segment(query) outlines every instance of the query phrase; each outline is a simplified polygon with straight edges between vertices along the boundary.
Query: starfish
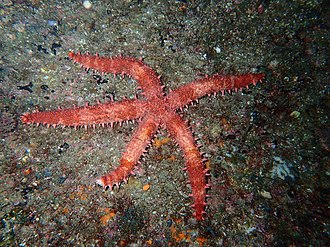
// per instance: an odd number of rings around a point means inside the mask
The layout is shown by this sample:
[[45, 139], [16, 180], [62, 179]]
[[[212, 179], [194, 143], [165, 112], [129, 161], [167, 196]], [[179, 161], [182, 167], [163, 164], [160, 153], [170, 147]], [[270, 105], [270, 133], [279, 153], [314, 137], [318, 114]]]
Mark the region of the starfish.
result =
[[59, 109], [52, 111], [26, 113], [20, 117], [24, 124], [41, 124], [55, 127], [59, 125], [63, 127], [70, 126], [76, 128], [81, 126], [86, 128], [106, 125], [139, 119], [139, 125], [121, 157], [119, 166], [113, 171], [96, 180], [98, 184], [111, 190], [113, 186], [127, 180], [130, 174], [134, 174], [133, 170], [148, 147], [159, 128], [164, 128], [175, 141], [182, 150], [186, 164], [184, 169], [187, 171], [192, 192], [194, 215], [198, 221], [204, 219], [207, 194], [206, 190], [209, 186], [206, 180], [208, 171], [205, 167], [204, 160], [199, 150], [194, 137], [187, 123], [177, 114], [178, 110], [204, 96], [221, 92], [223, 95], [225, 91], [238, 90], [261, 81], [264, 77], [263, 73], [235, 75], [223, 75], [217, 74], [199, 79], [181, 86], [165, 95], [160, 78], [154, 70], [138, 59], [120, 56], [111, 58], [94, 55], [69, 52], [67, 56], [86, 69], [92, 69], [104, 73], [121, 74], [133, 77], [142, 91], [142, 97], [117, 101], [112, 100], [106, 103], [98, 103], [92, 106], [75, 107], [68, 109]]

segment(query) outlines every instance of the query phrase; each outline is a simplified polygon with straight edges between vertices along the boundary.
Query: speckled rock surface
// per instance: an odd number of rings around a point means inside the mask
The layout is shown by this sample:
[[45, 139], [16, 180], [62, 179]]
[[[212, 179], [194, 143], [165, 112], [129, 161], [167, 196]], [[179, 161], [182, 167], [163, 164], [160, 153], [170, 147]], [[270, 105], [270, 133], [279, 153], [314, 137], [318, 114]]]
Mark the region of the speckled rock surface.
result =
[[[156, 1], [89, 1], [93, 5], [87, 10], [81, 1], [7, 1], [0, 2], [1, 29], [0, 86], [0, 182], [1, 230], [0, 246], [266, 246], [329, 246], [329, 224], [327, 208], [329, 201], [329, 88], [329, 8], [324, 1], [308, 0], [280, 1]], [[167, 91], [210, 73], [232, 74], [261, 71], [268, 74], [264, 82], [241, 92], [206, 97], [187, 109], [183, 109], [182, 114], [189, 122], [211, 169], [209, 197], [205, 221], [197, 223], [192, 215], [190, 192], [181, 151], [170, 141], [161, 141], [168, 136], [163, 130], [156, 137], [162, 144], [151, 147], [136, 170], [136, 175], [113, 191], [104, 191], [95, 184], [95, 179], [118, 165], [118, 161], [137, 124], [130, 123], [112, 128], [87, 129], [51, 128], [23, 125], [19, 117], [27, 111], [53, 109], [106, 101], [112, 98], [133, 97], [137, 92], [134, 80], [86, 72], [68, 60], [67, 54], [70, 50], [94, 53], [140, 57], [160, 74]]]

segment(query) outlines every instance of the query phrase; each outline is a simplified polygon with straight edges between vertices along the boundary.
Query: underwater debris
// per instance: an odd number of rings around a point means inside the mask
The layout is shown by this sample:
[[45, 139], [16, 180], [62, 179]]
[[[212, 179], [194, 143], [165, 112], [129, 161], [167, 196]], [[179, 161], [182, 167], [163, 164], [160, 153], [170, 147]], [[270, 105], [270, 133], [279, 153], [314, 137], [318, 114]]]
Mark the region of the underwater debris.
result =
[[290, 177], [293, 181], [294, 179], [294, 177], [290, 169], [292, 168], [292, 164], [285, 161], [280, 157], [276, 156], [273, 157], [274, 162], [273, 163], [274, 165], [272, 170], [271, 171], [271, 176], [273, 179], [277, 177], [283, 180], [284, 180], [288, 177]]

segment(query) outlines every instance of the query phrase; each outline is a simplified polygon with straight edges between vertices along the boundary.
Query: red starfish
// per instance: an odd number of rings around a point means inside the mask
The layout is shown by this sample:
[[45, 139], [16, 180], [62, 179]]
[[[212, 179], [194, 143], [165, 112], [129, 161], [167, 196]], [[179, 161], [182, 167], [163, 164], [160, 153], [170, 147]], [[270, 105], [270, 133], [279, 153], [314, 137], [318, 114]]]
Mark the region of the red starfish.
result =
[[27, 113], [20, 117], [22, 122], [28, 124], [33, 123], [56, 127], [57, 125], [78, 127], [79, 126], [92, 126], [110, 124], [137, 119], [142, 119], [138, 127], [120, 160], [120, 165], [113, 171], [97, 180], [98, 185], [111, 188], [115, 185], [119, 186], [121, 182], [127, 179], [130, 174], [134, 174], [133, 169], [150, 143], [160, 126], [166, 129], [175, 140], [183, 151], [192, 192], [195, 210], [194, 214], [197, 220], [202, 220], [205, 206], [206, 190], [209, 186], [206, 183], [205, 175], [207, 171], [204, 167], [203, 158], [196, 145], [193, 135], [185, 121], [175, 111], [206, 95], [219, 92], [241, 89], [252, 83], [255, 84], [264, 78], [264, 74], [247, 74], [232, 76], [215, 75], [196, 80], [181, 86], [167, 95], [163, 93], [160, 78], [155, 71], [141, 61], [133, 58], [116, 57], [112, 58], [69, 52], [69, 57], [87, 69], [93, 69], [101, 72], [133, 76], [143, 91], [143, 99], [127, 99], [117, 102], [110, 102], [93, 106], [76, 107], [69, 109], [60, 109], [53, 111]]

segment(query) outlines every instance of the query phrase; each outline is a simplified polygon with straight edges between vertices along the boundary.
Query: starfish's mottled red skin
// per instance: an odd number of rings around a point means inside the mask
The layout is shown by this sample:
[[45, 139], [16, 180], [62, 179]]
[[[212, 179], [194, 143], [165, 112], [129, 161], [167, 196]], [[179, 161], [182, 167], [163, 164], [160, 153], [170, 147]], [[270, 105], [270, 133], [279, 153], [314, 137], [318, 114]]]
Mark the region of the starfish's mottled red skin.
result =
[[69, 52], [69, 57], [86, 68], [108, 73], [128, 75], [134, 78], [143, 92], [141, 99], [126, 99], [117, 102], [113, 101], [92, 106], [76, 107], [69, 109], [60, 109], [51, 111], [27, 113], [21, 116], [22, 122], [27, 124], [34, 123], [48, 126], [64, 126], [83, 127], [110, 124], [137, 119], [141, 119], [138, 127], [120, 160], [120, 165], [113, 171], [97, 180], [98, 185], [112, 189], [113, 185], [118, 185], [123, 181], [127, 179], [130, 174], [134, 174], [133, 170], [159, 128], [165, 128], [174, 139], [183, 151], [192, 192], [194, 213], [197, 220], [202, 220], [206, 203], [206, 190], [208, 186], [205, 175], [207, 171], [204, 166], [204, 161], [199, 151], [192, 133], [187, 124], [175, 111], [206, 95], [214, 93], [240, 89], [251, 84], [255, 84], [264, 78], [264, 74], [260, 73], [256, 74], [231, 75], [227, 76], [217, 74], [200, 79], [181, 86], [167, 95], [164, 94], [160, 79], [156, 72], [140, 60], [126, 57], [116, 57], [110, 58], [78, 53]]

